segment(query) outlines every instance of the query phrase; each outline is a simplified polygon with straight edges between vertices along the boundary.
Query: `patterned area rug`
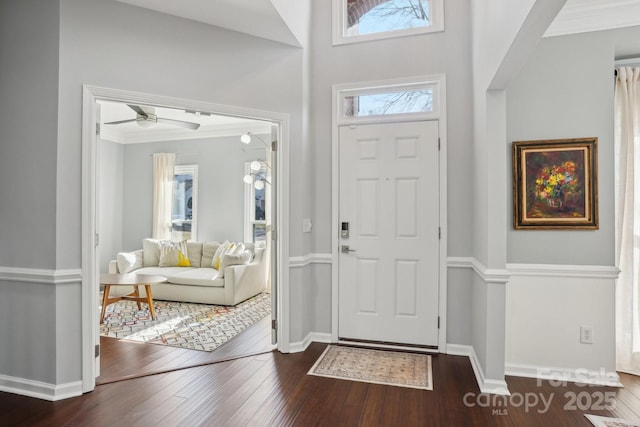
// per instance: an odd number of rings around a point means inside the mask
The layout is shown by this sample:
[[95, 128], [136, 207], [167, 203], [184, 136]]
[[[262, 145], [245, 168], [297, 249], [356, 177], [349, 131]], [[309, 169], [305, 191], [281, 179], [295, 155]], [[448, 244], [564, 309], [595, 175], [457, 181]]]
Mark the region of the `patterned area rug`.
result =
[[599, 427], [640, 427], [640, 423], [627, 421], [623, 419], [606, 417], [599, 416], [588, 414], [584, 414], [594, 426]]
[[420, 389], [432, 390], [431, 356], [423, 354], [367, 349], [353, 347], [329, 345], [325, 351], [307, 374], [333, 378]]
[[154, 300], [156, 320], [152, 320], [146, 305], [142, 304], [143, 310], [138, 310], [135, 301], [120, 301], [107, 306], [104, 323], [100, 325], [100, 335], [128, 340], [206, 351], [212, 351], [247, 328], [271, 313], [270, 294], [262, 293], [235, 306], [221, 306]]

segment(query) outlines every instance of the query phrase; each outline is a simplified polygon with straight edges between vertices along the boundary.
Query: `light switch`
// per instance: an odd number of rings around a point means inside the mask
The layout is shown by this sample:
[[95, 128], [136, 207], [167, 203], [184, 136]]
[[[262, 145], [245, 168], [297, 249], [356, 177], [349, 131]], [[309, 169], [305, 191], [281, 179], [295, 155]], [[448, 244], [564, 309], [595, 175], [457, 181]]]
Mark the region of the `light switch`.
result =
[[307, 218], [306, 218], [304, 219], [303, 220], [303, 232], [306, 233], [310, 233], [312, 229], [312, 224], [311, 219]]

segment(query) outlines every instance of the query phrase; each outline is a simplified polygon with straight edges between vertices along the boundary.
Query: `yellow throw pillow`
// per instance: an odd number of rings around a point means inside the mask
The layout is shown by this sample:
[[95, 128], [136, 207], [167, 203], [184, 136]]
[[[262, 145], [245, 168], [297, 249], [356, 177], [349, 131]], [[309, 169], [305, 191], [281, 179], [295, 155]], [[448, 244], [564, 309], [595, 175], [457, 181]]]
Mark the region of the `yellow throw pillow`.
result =
[[190, 265], [187, 248], [187, 240], [179, 242], [163, 242], [160, 252], [159, 267], [189, 267]]

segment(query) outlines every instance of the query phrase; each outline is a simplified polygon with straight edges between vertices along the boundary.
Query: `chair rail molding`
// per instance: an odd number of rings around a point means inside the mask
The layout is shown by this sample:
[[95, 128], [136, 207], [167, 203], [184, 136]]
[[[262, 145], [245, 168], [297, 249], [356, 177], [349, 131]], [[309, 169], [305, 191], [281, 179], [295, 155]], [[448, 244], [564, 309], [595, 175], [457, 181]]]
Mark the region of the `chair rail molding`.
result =
[[10, 282], [33, 283], [48, 284], [55, 285], [82, 282], [82, 269], [69, 269], [61, 270], [43, 269], [0, 266], [0, 280]]
[[303, 256], [295, 256], [289, 258], [289, 268], [299, 268], [307, 266], [311, 264], [332, 264], [332, 255], [325, 253], [310, 253]]

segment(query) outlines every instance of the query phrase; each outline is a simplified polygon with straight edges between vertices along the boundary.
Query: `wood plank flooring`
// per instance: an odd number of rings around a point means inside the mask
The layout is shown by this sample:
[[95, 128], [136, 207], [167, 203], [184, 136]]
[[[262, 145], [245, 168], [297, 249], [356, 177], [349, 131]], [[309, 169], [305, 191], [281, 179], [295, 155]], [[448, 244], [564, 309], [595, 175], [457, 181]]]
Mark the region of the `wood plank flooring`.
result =
[[625, 388], [581, 386], [574, 384], [559, 385], [527, 378], [507, 377], [511, 398], [480, 394], [469, 360], [465, 357], [439, 354], [432, 357], [434, 391], [427, 391], [325, 378], [306, 374], [327, 345], [313, 342], [303, 353], [282, 354], [277, 351], [201, 366], [100, 385], [92, 392], [79, 397], [56, 402], [50, 402], [0, 392], [0, 426], [290, 426], [575, 426], [591, 426], [584, 413], [624, 418], [634, 421], [640, 420], [640, 380], [635, 376], [620, 374]]
[[257, 354], [271, 351], [274, 347], [271, 343], [271, 321], [269, 315], [248, 328], [240, 334], [211, 352], [192, 350], [160, 345], [139, 343], [104, 337], [100, 337], [101, 351], [101, 362], [100, 375], [96, 380], [96, 384], [103, 384], [190, 367], [198, 366], [249, 355]]

